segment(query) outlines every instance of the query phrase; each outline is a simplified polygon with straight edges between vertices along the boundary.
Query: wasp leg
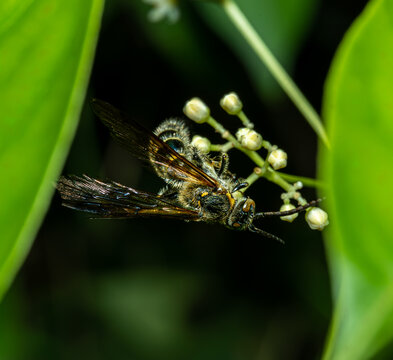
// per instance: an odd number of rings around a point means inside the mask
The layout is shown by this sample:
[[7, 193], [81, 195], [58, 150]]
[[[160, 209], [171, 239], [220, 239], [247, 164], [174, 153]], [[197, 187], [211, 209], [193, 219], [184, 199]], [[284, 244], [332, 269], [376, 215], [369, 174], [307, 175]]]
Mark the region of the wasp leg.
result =
[[229, 158], [227, 154], [223, 152], [219, 155], [217, 170], [217, 176], [219, 177], [221, 176], [228, 171], [229, 162]]

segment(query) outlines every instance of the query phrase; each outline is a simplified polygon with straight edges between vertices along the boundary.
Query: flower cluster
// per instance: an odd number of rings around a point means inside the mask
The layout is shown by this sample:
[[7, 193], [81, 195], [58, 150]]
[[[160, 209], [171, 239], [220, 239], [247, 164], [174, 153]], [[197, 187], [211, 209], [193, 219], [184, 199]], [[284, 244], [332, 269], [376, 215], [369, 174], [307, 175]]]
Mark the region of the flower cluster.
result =
[[166, 18], [167, 18], [170, 23], [176, 23], [180, 17], [180, 13], [179, 9], [177, 5], [177, 0], [142, 0], [147, 4], [154, 7], [149, 11], [148, 15], [148, 19], [152, 22], [158, 22]]
[[[228, 114], [236, 116], [241, 120], [243, 127], [239, 128], [235, 137], [211, 116], [209, 107], [200, 99], [196, 97], [187, 101], [183, 109], [184, 114], [192, 120], [200, 124], [207, 123], [213, 127], [228, 142], [221, 145], [211, 144], [210, 140], [199, 136], [194, 136], [191, 143], [205, 153], [212, 151], [220, 151], [225, 152], [234, 147], [238, 148], [253, 160], [258, 166], [250, 176], [246, 180], [249, 186], [260, 177], [264, 177], [282, 187], [285, 191], [282, 195], [283, 204], [279, 210], [284, 214], [280, 217], [282, 221], [293, 222], [298, 216], [298, 208], [291, 202], [297, 202], [298, 206], [303, 209], [307, 207], [305, 218], [311, 229], [316, 230], [322, 230], [329, 224], [328, 215], [325, 211], [318, 207], [312, 206], [303, 198], [299, 190], [303, 187], [302, 181], [297, 181], [292, 184], [288, 182], [284, 179], [285, 175], [276, 171], [286, 167], [288, 158], [287, 153], [283, 150], [263, 139], [262, 135], [253, 129], [254, 125], [245, 114], [243, 110], [243, 104], [236, 93], [232, 92], [223, 97], [220, 101], [220, 105]], [[268, 153], [263, 159], [257, 151], [264, 148]]]

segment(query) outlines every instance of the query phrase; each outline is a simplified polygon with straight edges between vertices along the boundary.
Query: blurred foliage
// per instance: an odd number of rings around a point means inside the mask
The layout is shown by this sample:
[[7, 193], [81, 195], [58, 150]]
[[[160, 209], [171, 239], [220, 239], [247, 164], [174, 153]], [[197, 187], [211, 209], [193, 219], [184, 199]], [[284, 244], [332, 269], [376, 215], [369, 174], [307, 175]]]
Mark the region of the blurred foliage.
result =
[[[287, 71], [291, 73], [300, 47], [313, 21], [315, 21], [315, 16], [320, 0], [285, 0], [267, 1], [241, 0], [239, 4], [246, 17]], [[212, 28], [229, 47], [234, 51], [246, 70], [252, 82], [264, 101], [277, 101], [277, 96], [283, 96], [283, 92], [275, 80], [263, 65], [250, 47], [236, 29], [233, 24], [229, 22], [227, 16], [216, 4], [206, 1], [199, 1], [199, 8], [203, 17]]]
[[393, 81], [393, 47], [386, 44], [393, 44], [393, 0], [375, 0], [370, 3], [345, 36], [333, 63], [327, 82], [324, 103], [324, 112], [332, 145], [332, 153], [323, 153], [320, 162], [323, 179], [330, 185], [327, 195], [328, 207], [332, 225], [327, 234], [326, 242], [333, 279], [335, 309], [329, 342], [327, 346], [326, 359], [366, 359], [371, 357], [393, 338], [393, 229], [390, 222], [392, 214], [390, 201], [393, 197], [393, 168], [390, 163], [393, 158], [393, 109], [392, 105]]
[[16, 1], [4, 0], [0, 6], [0, 56], [0, 105], [1, 111], [0, 134], [0, 167], [4, 172], [0, 179], [0, 225], [1, 231], [0, 254], [0, 300], [8, 287], [30, 248], [53, 193], [53, 183], [58, 176], [63, 164], [74, 133], [87, 84], [102, 6], [102, 0], [82, 2], [76, 1]]
[[[97, 307], [99, 312], [115, 333], [137, 353], [153, 359], [158, 358], [163, 359], [181, 358], [186, 355], [185, 350], [190, 350], [189, 340], [191, 336], [188, 324], [188, 315], [192, 308], [192, 303], [200, 290], [195, 275], [177, 272], [169, 272], [164, 269], [137, 270], [129, 274], [111, 274], [105, 279], [99, 279], [99, 284], [96, 301], [92, 306]], [[182, 352], [183, 356], [179, 357]]]
[[[297, 1], [289, 0], [265, 1], [243, 0], [240, 4], [245, 14], [289, 73], [293, 68], [297, 53], [304, 37], [315, 18], [315, 13], [321, 0], [305, 0]], [[204, 43], [207, 39], [202, 37], [195, 30], [194, 22], [188, 11], [183, 11], [181, 21], [174, 27], [164, 21], [155, 24], [145, 21], [146, 7], [141, 1], [126, 1], [141, 17], [141, 25], [151, 40], [162, 53], [179, 70], [185, 70], [188, 76], [196, 80], [198, 76], [202, 76], [208, 81], [213, 67], [205, 65], [220, 60], [215, 57], [215, 52], [210, 51]], [[278, 101], [278, 97], [282, 96], [283, 92], [251, 49], [219, 6], [213, 2], [205, 1], [197, 1], [193, 4], [203, 19], [237, 55], [253, 85], [265, 101]], [[227, 77], [230, 73], [235, 69], [228, 69]], [[198, 67], [194, 62], [198, 58]], [[203, 74], [201, 70], [208, 71]], [[231, 86], [236, 86], [235, 81]]]

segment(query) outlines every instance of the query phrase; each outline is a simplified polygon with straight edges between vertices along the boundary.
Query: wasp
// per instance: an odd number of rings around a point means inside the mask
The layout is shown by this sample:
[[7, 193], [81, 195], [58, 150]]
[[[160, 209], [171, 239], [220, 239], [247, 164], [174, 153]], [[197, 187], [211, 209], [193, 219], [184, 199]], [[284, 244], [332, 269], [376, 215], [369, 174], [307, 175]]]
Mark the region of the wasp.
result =
[[216, 158], [204, 153], [191, 144], [189, 130], [183, 121], [176, 119], [165, 120], [153, 133], [146, 129], [126, 114], [104, 101], [93, 99], [91, 105], [93, 111], [109, 129], [111, 135], [139, 159], [151, 165], [158, 176], [166, 182], [166, 186], [156, 194], [139, 190], [114, 182], [104, 182], [86, 175], [80, 176], [62, 176], [57, 185], [64, 206], [89, 213], [96, 218], [128, 218], [159, 217], [217, 224], [221, 224], [230, 229], [253, 232], [279, 241], [283, 241], [276, 236], [256, 227], [254, 221], [265, 216], [285, 216], [305, 210], [320, 200], [316, 200], [292, 210], [279, 212], [256, 212], [255, 201], [241, 193], [249, 185], [243, 180], [238, 178], [228, 170], [229, 159], [227, 153], [220, 153]]

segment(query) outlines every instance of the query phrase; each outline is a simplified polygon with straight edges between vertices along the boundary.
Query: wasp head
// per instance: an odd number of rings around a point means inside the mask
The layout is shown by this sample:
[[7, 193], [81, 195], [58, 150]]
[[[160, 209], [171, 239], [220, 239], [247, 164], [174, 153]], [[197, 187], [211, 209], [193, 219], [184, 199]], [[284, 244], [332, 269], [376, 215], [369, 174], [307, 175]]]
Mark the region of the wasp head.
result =
[[231, 212], [227, 219], [227, 227], [232, 228], [239, 230], [247, 230], [252, 223], [254, 217], [255, 211], [255, 203], [252, 199], [248, 198], [244, 198], [237, 200], [233, 207]]

